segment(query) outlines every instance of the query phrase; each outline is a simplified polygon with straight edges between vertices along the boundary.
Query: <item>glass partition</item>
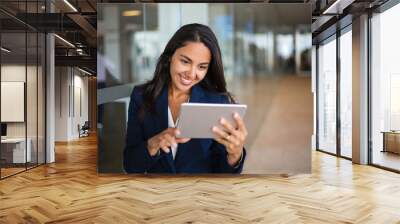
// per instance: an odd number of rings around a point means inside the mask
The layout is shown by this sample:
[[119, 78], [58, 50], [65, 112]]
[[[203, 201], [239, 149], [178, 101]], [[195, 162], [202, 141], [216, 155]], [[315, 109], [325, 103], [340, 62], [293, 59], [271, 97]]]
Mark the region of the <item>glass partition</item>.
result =
[[332, 36], [327, 42], [320, 45], [318, 49], [318, 112], [318, 149], [331, 153], [336, 154], [336, 117], [336, 75], [337, 77], [336, 68], [336, 36]]
[[[11, 16], [0, 12], [0, 37], [1, 55], [0, 59], [1, 103], [0, 109], [1, 113], [1, 135], [2, 137], [0, 147], [0, 178], [4, 178], [41, 164], [45, 163], [45, 60], [46, 56], [45, 47], [45, 35], [38, 30], [22, 22]], [[1, 2], [0, 6], [8, 10], [12, 10], [22, 16], [26, 13], [37, 13], [44, 12], [44, 1], [33, 1], [29, 2], [25, 1], [13, 2], [10, 1], [6, 2]]]
[[26, 137], [27, 132], [26, 113], [26, 93], [27, 89], [26, 80], [27, 70], [26, 61], [27, 55], [26, 40], [26, 33], [24, 32], [2, 32], [1, 37], [2, 54], [1, 59], [1, 121], [5, 131], [2, 135], [1, 146], [2, 168], [1, 175], [4, 177], [20, 172], [26, 169], [26, 161], [30, 162], [30, 151], [26, 149], [30, 142], [27, 143]]
[[45, 46], [46, 44], [45, 33], [38, 33], [38, 40], [37, 44], [38, 48], [37, 81], [37, 140], [37, 157], [36, 162], [37, 160], [38, 165], [45, 163], [46, 154], [45, 147], [45, 123], [46, 125], [45, 116], [45, 112], [46, 86], [45, 82], [46, 82], [45, 74], [46, 56], [46, 50]]
[[372, 39], [372, 55], [371, 92], [371, 118], [372, 162], [373, 164], [396, 170], [400, 170], [400, 64], [398, 60], [398, 52], [400, 52], [400, 45], [398, 40], [400, 39], [400, 30], [395, 28], [400, 20], [400, 6], [399, 4], [381, 13], [375, 14], [371, 19]]
[[340, 101], [340, 123], [341, 121], [340, 141], [341, 145], [340, 149], [341, 155], [348, 158], [352, 158], [352, 37], [351, 26], [349, 26], [340, 37]]
[[37, 106], [38, 90], [37, 86], [38, 82], [38, 68], [37, 64], [38, 60], [38, 51], [37, 47], [38, 37], [37, 33], [30, 30], [27, 33], [27, 70], [26, 78], [27, 76], [26, 99], [27, 128], [27, 150], [28, 154], [27, 167], [29, 168], [33, 167], [37, 165], [37, 151], [38, 147], [37, 134], [37, 129], [38, 115]]

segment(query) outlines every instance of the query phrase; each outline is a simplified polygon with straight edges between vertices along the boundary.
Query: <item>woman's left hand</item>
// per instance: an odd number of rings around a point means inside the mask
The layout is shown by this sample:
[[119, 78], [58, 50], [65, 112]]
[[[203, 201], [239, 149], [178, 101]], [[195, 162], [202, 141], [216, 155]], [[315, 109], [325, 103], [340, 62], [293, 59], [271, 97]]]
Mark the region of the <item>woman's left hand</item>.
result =
[[243, 121], [237, 113], [232, 116], [236, 122], [237, 129], [235, 128], [223, 118], [221, 118], [220, 123], [224, 128], [224, 131], [215, 126], [212, 129], [216, 136], [214, 139], [225, 146], [228, 153], [228, 162], [231, 166], [235, 166], [242, 156], [244, 144], [248, 134], [246, 127]]

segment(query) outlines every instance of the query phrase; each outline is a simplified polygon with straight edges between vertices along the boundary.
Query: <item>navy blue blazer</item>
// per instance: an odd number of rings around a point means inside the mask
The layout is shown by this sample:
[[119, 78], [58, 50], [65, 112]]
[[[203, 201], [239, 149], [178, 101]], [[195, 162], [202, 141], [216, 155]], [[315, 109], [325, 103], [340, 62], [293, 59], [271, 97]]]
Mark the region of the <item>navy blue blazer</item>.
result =
[[[241, 173], [246, 155], [245, 148], [243, 151], [243, 157], [239, 164], [235, 167], [230, 166], [227, 161], [227, 152], [225, 146], [212, 139], [192, 139], [186, 143], [180, 143], [174, 160], [172, 155], [172, 151], [166, 153], [161, 150], [159, 155], [155, 156], [150, 155], [146, 146], [147, 140], [152, 137], [168, 128], [168, 88], [165, 86], [160, 96], [156, 101], [155, 105], [156, 113], [146, 112], [143, 119], [138, 118], [138, 112], [143, 103], [143, 91], [141, 86], [136, 86], [132, 92], [129, 106], [128, 123], [126, 139], [126, 145], [124, 149], [124, 168], [127, 173]], [[199, 85], [194, 85], [191, 90], [190, 102], [209, 103], [229, 103], [228, 98], [224, 95], [217, 93], [213, 93], [205, 90]]]

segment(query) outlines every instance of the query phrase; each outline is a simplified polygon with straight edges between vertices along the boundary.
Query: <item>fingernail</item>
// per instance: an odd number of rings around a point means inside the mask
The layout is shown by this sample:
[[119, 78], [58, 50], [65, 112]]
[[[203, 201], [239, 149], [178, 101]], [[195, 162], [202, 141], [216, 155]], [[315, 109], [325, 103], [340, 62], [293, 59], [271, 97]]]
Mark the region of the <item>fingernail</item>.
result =
[[180, 135], [182, 133], [178, 130], [177, 129], [175, 133], [177, 134], [175, 135]]
[[221, 124], [225, 123], [225, 119], [223, 118], [221, 118], [220, 121]]
[[214, 131], [216, 131], [216, 127], [214, 125], [212, 128], [212, 131], [216, 132]]
[[237, 114], [235, 111], [234, 116], [235, 118], [239, 118], [238, 112]]

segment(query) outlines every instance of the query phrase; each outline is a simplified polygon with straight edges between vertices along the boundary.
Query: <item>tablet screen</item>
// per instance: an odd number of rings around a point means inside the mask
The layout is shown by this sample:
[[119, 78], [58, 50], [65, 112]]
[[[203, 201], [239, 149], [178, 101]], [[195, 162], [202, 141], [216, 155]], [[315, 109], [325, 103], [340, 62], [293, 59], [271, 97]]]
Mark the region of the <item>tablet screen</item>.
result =
[[233, 126], [236, 126], [236, 122], [234, 121], [233, 114], [237, 112], [242, 119], [243, 119], [248, 105], [238, 104], [220, 104], [198, 103], [183, 103], [181, 106], [178, 124], [177, 127], [181, 133], [178, 137], [183, 138], [214, 138], [214, 134], [211, 127], [216, 126], [223, 129], [219, 122], [222, 117]]

